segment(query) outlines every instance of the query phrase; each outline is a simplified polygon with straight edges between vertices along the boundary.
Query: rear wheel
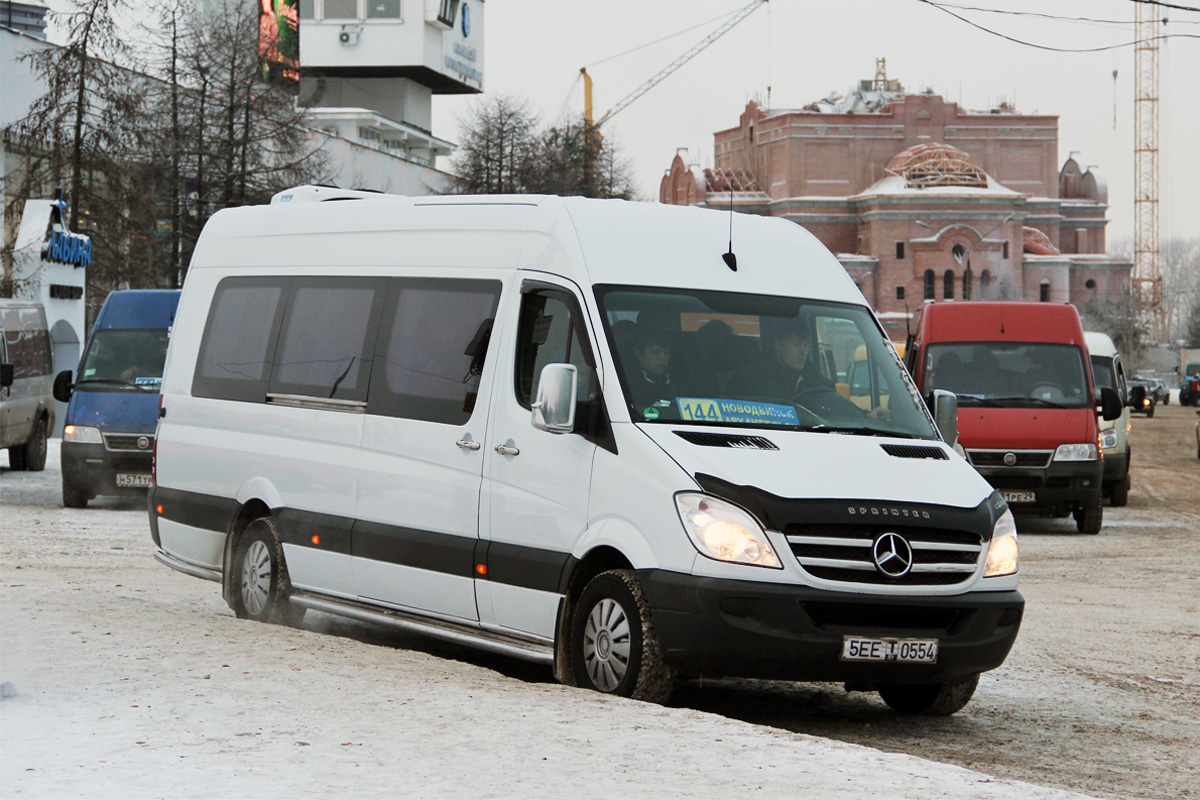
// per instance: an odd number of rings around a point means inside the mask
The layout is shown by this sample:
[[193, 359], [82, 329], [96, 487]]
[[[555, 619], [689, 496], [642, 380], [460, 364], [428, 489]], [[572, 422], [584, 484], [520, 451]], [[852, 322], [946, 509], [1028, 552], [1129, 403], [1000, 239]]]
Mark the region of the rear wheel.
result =
[[46, 463], [48, 444], [48, 431], [46, 419], [41, 417], [35, 424], [31, 437], [22, 447], [23, 453], [24, 469], [31, 471], [43, 471]]
[[1085, 509], [1078, 509], [1073, 512], [1073, 517], [1075, 521], [1078, 532], [1086, 534], [1097, 534], [1101, 531], [1103, 516], [1103, 508], [1101, 503], [1097, 502], [1095, 506]]
[[238, 617], [273, 623], [299, 625], [304, 618], [305, 608], [290, 604], [291, 584], [283, 554], [280, 536], [276, 525], [272, 519], [265, 517], [252, 521], [244, 531], [235, 553], [233, 564], [234, 591], [231, 605]]
[[1155, 413], [1155, 405], [1152, 401], [1146, 412], [1146, 416], [1149, 418], [1153, 417]]
[[570, 653], [573, 673], [578, 686], [650, 702], [662, 703], [668, 699], [674, 685], [674, 671], [663, 659], [643, 589], [635, 575], [629, 570], [611, 570], [598, 575], [590, 581], [580, 597], [571, 628]]
[[978, 674], [962, 682], [938, 684], [882, 684], [877, 687], [877, 691], [886, 704], [897, 711], [909, 714], [923, 714], [945, 716], [953, 714], [965, 707], [972, 697], [978, 685]]

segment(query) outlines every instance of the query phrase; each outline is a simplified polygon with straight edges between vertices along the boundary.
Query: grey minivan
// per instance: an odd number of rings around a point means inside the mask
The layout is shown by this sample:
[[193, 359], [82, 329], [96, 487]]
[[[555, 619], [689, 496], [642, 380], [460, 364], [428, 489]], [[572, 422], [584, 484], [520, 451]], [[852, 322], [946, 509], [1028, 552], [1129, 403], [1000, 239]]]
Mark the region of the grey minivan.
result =
[[6, 299], [0, 301], [0, 447], [8, 449], [10, 469], [40, 471], [46, 466], [47, 441], [54, 424], [53, 363], [50, 339], [43, 307], [37, 303]]

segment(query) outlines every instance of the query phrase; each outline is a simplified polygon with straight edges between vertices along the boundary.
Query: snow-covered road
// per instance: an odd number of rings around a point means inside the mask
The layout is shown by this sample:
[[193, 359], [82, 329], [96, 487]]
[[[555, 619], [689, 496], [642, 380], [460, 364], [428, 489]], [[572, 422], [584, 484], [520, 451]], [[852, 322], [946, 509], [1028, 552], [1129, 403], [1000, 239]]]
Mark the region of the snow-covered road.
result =
[[[682, 686], [668, 708], [557, 686], [547, 670], [311, 613], [301, 630], [237, 620], [223, 602], [217, 585], [175, 573], [154, 561], [142, 505], [100, 498], [83, 511], [62, 509], [54, 442], [45, 473], [0, 473], [0, 681], [11, 682], [17, 693], [0, 701], [0, 786], [4, 797], [170, 798], [247, 796], [356, 798], [571, 797], [1043, 798], [1079, 797], [1041, 784], [1091, 789], [1087, 782], [1038, 769], [1014, 772], [1032, 783], [1005, 780], [946, 764], [807, 734], [807, 726], [840, 739], [866, 739], [885, 749], [928, 753], [964, 764], [954, 745], [970, 749], [971, 732], [999, 725], [1020, 738], [1019, 709], [1057, 703], [1068, 716], [1087, 703], [1114, 703], [1104, 684], [1121, 679], [1109, 662], [1120, 657], [1064, 629], [1062, 653], [1050, 652], [1048, 636], [1023, 632], [1012, 661], [986, 677], [972, 704], [952, 720], [898, 719], [875, 696], [847, 695], [830, 686], [780, 692], [733, 683]], [[1059, 603], [1091, 603], [1086, 587], [1063, 584], [1080, 576], [1068, 562], [1106, 539], [1047, 535], [1045, 566], [1063, 572], [1035, 591]], [[1045, 697], [1057, 687], [1039, 677], [1024, 683], [1021, 667], [1048, 656], [1074, 670], [1078, 651], [1095, 647], [1096, 681], [1080, 673], [1077, 697]], [[1180, 638], [1180, 664], [1159, 663], [1152, 671], [1178, 700], [1197, 697], [1196, 636]], [[1162, 766], [1193, 787], [1183, 774], [1198, 767], [1171, 754], [1197, 735], [1155, 726], [1164, 743]], [[1103, 783], [1096, 796], [1189, 797], [1150, 775], [1136, 781], [1128, 793]], [[1133, 510], [1127, 517], [1111, 514], [1113, 536], [1152, 529], [1154, 520]], [[1107, 713], [1118, 738], [1124, 714], [1153, 717], [1154, 701]], [[1145, 754], [1138, 750], [1113, 769], [1144, 770]], [[1060, 744], [1083, 758], [1097, 754], [1083, 741]], [[1025, 625], [1051, 624], [1052, 613], [1034, 609]], [[793, 724], [782, 724], [789, 702], [796, 704]], [[1041, 722], [1035, 709], [1025, 725], [1031, 734]], [[1008, 761], [977, 756], [1015, 774]], [[1179, 716], [1172, 705], [1163, 716], [1169, 726]], [[1089, 736], [1093, 720], [1080, 718], [1079, 729]], [[1180, 526], [1177, 516], [1166, 515], [1164, 526]]]

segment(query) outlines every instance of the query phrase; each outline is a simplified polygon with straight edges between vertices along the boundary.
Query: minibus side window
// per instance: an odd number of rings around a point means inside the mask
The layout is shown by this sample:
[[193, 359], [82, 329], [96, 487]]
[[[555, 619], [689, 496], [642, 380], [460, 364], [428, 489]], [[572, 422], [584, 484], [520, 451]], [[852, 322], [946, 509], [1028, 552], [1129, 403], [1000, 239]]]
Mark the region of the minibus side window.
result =
[[571, 363], [578, 368], [578, 398], [581, 403], [594, 398], [597, 381], [586, 357], [588, 343], [579, 339], [580, 325], [573, 322], [571, 308], [564, 299], [553, 294], [539, 292], [526, 294], [523, 299], [518, 340], [516, 372], [516, 387], [518, 400], [523, 407], [530, 408], [532, 400], [536, 395], [541, 372], [544, 366], [553, 363]]
[[375, 334], [385, 292], [383, 279], [295, 278], [280, 335], [270, 387], [270, 393], [340, 400], [365, 401]]
[[395, 279], [389, 291], [375, 347], [367, 413], [455, 425], [465, 424], [472, 416], [501, 291], [500, 281], [455, 279]]
[[202, 340], [192, 387], [193, 396], [265, 403], [273, 356], [290, 279], [226, 278], [220, 282], [215, 292]]

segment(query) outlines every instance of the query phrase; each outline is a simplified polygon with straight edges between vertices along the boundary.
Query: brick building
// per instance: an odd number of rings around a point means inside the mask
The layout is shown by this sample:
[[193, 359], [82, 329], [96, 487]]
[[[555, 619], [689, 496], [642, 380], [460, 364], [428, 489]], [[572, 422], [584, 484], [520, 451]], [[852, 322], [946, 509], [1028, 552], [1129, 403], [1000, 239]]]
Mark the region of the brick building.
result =
[[836, 254], [894, 337], [904, 331], [906, 317], [928, 300], [1000, 299], [1072, 302], [1082, 311], [1115, 302], [1129, 289], [1132, 261], [1106, 253], [1107, 184], [1097, 168], [1081, 162], [1076, 152], [1058, 166], [1058, 117], [1019, 114], [1004, 105], [987, 113], [969, 112], [935, 94], [905, 94], [896, 81], [865, 81], [846, 97], [831, 97], [797, 110], [766, 109], [750, 101], [735, 128], [715, 132], [715, 168], [701, 169], [684, 150], [678, 151], [660, 186], [660, 202], [729, 208], [745, 212], [784, 217], [805, 226]]

